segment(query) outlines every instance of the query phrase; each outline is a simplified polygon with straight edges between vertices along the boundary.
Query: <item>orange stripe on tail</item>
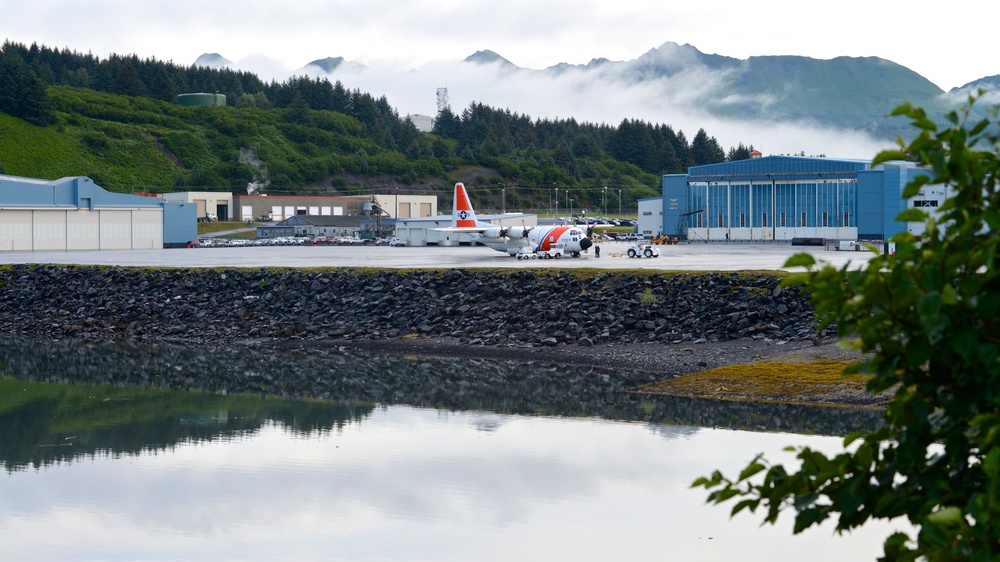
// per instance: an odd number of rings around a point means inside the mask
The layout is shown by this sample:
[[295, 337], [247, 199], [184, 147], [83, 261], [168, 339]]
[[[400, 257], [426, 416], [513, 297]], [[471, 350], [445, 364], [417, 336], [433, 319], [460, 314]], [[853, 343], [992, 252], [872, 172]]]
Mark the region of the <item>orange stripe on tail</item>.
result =
[[473, 227], [477, 226], [477, 220], [467, 193], [463, 183], [456, 183], [455, 187], [454, 208], [454, 212], [453, 216], [456, 227]]

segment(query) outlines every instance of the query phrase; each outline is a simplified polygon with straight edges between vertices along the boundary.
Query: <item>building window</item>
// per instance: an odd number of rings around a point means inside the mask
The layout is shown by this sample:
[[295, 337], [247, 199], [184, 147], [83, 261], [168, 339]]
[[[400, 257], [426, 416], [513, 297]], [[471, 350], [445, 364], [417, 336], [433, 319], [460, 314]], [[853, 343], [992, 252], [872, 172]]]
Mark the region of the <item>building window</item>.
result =
[[938, 201], [936, 200], [913, 200], [913, 207], [938, 207]]
[[762, 216], [762, 227], [767, 228], [768, 226], [768, 217], [767, 213], [763, 213]]
[[720, 228], [724, 227], [724, 215], [720, 212], [718, 215], [718, 227]]
[[786, 219], [786, 214], [787, 213], [784, 212], [780, 213], [780, 227], [784, 228], [785, 227], [787, 226]]
[[652, 212], [650, 211], [644, 211], [643, 214], [645, 216], [651, 216], [652, 214]]
[[828, 225], [828, 212], [823, 211], [822, 216], [822, 227], [827, 227]]
[[740, 213], [740, 227], [745, 229], [746, 225], [746, 217], [745, 213]]
[[703, 216], [700, 212], [696, 215], [697, 217], [697, 221], [696, 221], [698, 229], [703, 227]]
[[806, 227], [807, 225], [807, 215], [805, 212], [801, 213], [801, 222], [800, 226], [802, 227]]
[[846, 227], [850, 226], [849, 216], [849, 212], [844, 212], [843, 219], [843, 226]]

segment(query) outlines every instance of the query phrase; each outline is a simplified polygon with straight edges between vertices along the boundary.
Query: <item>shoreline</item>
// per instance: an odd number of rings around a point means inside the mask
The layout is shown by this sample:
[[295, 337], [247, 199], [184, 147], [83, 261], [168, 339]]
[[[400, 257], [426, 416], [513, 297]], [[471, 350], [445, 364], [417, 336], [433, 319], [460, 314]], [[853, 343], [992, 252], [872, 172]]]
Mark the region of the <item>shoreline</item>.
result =
[[[472, 345], [445, 338], [398, 338], [390, 340], [352, 340], [281, 342], [286, 346], [304, 348], [331, 345], [344, 349], [391, 354], [529, 363], [541, 361], [562, 365], [647, 374], [655, 378], [657, 382], [628, 389], [629, 393], [747, 402], [769, 402], [837, 407], [883, 408], [889, 398], [887, 394], [873, 395], [864, 390], [863, 382], [830, 376], [821, 381], [805, 376], [796, 378], [794, 383], [775, 389], [764, 382], [762, 372], [800, 370], [804, 373], [819, 365], [841, 367], [864, 358], [861, 353], [841, 346], [838, 339], [787, 342], [748, 338], [718, 342], [646, 343], [611, 343], [588, 346], [565, 344], [550, 347], [517, 345], [507, 346]], [[690, 375], [696, 375], [700, 380], [696, 387], [669, 383]], [[747, 367], [735, 375], [729, 367]]]
[[651, 342], [645, 343], [625, 343], [621, 342], [601, 343], [587, 346], [570, 343], [562, 343], [552, 346], [528, 344], [495, 345], [463, 343], [454, 338], [402, 337], [398, 338], [355, 340], [333, 339], [282, 341], [278, 345], [296, 347], [310, 347], [330, 345], [362, 351], [522, 362], [531, 361], [543, 361], [576, 366], [590, 366], [647, 373], [666, 379], [692, 374], [719, 367], [745, 364], [790, 353], [798, 353], [813, 356], [844, 357], [846, 351], [839, 348], [835, 339], [807, 341], [776, 341], [761, 339], [745, 338], [721, 341], [689, 341], [678, 343]]

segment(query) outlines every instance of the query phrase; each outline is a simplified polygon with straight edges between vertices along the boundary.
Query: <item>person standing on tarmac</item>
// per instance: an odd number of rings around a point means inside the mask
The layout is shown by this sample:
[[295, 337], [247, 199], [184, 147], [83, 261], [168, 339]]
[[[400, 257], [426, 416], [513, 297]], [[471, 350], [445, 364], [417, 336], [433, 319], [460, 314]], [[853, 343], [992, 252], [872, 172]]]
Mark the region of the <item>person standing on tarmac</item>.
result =
[[600, 247], [599, 245], [595, 245], [594, 247], [595, 253], [595, 258], [599, 258], [600, 256]]

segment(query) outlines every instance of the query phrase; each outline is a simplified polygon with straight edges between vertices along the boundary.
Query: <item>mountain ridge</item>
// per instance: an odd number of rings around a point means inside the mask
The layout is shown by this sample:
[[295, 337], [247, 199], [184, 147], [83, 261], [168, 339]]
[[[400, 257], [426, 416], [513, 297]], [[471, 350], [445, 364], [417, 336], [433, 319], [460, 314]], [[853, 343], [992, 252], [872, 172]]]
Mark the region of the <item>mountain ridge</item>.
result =
[[[892, 61], [878, 57], [839, 57], [824, 59], [795, 55], [765, 55], [740, 59], [723, 55], [704, 53], [692, 45], [667, 41], [633, 59], [623, 61], [595, 58], [585, 64], [559, 63], [540, 70], [520, 67], [498, 53], [487, 49], [477, 51], [454, 64], [455, 77], [461, 81], [473, 68], [494, 69], [507, 80], [518, 76], [557, 79], [571, 76], [579, 79], [578, 94], [596, 96], [599, 85], [644, 86], [661, 92], [664, 100], [674, 96], [717, 118], [777, 122], [809, 123], [822, 127], [866, 132], [878, 138], [893, 140], [908, 128], [903, 124], [885, 119], [903, 101], [925, 108], [931, 116], [943, 115], [961, 102], [954, 93], [981, 86], [995, 89], [1000, 87], [1000, 75], [981, 79], [948, 93], [917, 73]], [[328, 57], [307, 64], [333, 79], [349, 71], [364, 71], [368, 68], [340, 57]]]

